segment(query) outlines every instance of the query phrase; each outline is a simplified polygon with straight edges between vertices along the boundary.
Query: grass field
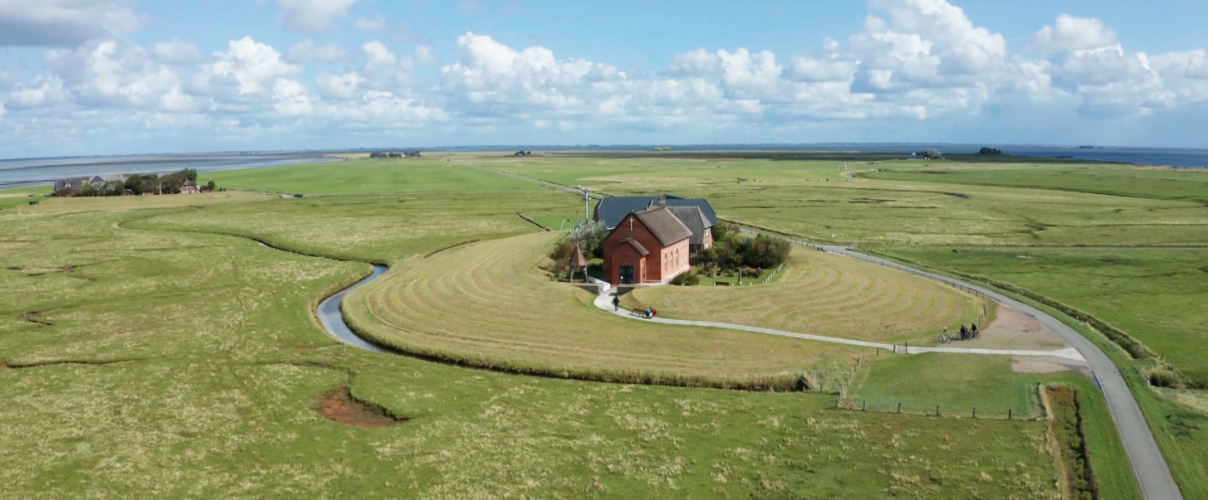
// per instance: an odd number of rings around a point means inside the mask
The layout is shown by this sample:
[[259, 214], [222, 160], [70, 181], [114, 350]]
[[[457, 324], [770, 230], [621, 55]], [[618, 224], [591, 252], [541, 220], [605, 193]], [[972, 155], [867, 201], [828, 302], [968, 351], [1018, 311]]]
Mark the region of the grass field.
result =
[[[386, 242], [343, 244], [322, 234], [339, 226], [310, 226], [318, 210], [301, 204], [274, 205], [247, 198], [238, 206], [137, 209], [139, 200], [60, 200], [31, 214], [0, 213], [0, 316], [0, 388], [8, 397], [0, 413], [0, 490], [28, 498], [140, 496], [196, 497], [336, 496], [453, 498], [503, 496], [632, 497], [639, 496], [776, 497], [807, 491], [819, 497], [922, 496], [937, 498], [997, 497], [1057, 498], [1043, 422], [956, 421], [938, 428], [929, 418], [835, 411], [832, 395], [770, 394], [582, 382], [500, 374], [360, 351], [336, 343], [315, 326], [309, 310], [320, 296], [367, 273], [367, 267], [266, 249], [242, 238], [202, 233], [216, 213], [247, 225], [239, 230], [286, 247], [334, 255], [391, 255], [437, 251], [446, 241], [439, 233], [392, 232], [397, 251]], [[343, 384], [356, 396], [410, 420], [386, 429], [357, 429], [326, 420], [314, 408], [319, 396]], [[355, 219], [365, 200], [352, 196], [322, 208]], [[448, 207], [450, 222], [467, 222], [478, 216], [473, 206]], [[392, 211], [369, 212], [362, 219], [391, 218]], [[945, 460], [954, 453], [968, 459], [953, 465]], [[275, 220], [272, 224], [250, 225], [255, 218]]]
[[1208, 296], [1208, 252], [1194, 249], [1133, 249], [1089, 248], [1067, 249], [1007, 248], [967, 248], [958, 253], [945, 249], [918, 247], [891, 247], [879, 251], [898, 257], [1015, 284], [1083, 310], [1125, 331], [1159, 354], [1185, 374], [1208, 385], [1208, 320], [1203, 305]]
[[1208, 203], [1208, 169], [1170, 169], [1118, 167], [1019, 168], [1013, 164], [1010, 168], [987, 168], [983, 166], [958, 168], [932, 167], [916, 169], [889, 170], [862, 174], [866, 178], [933, 183], [1028, 188], [1166, 200]]
[[[859, 176], [880, 168], [911, 171], [943, 167], [993, 177], [1006, 169], [1024, 170], [1041, 176], [1085, 170], [1084, 165], [1046, 164], [972, 164], [956, 162], [921, 163], [898, 161], [867, 162], [840, 160], [751, 160], [728, 158], [636, 157], [604, 154], [593, 157], [536, 156], [519, 159], [490, 155], [451, 155], [452, 161], [570, 185], [581, 185], [612, 194], [641, 193], [707, 197], [722, 216], [828, 242], [937, 245], [1020, 245], [1053, 246], [1076, 245], [1131, 246], [1208, 245], [1208, 212], [1200, 202], [1162, 198], [1168, 183], [1202, 183], [1205, 176], [1196, 172], [1110, 167], [1105, 175], [1116, 185], [1134, 185], [1141, 198], [1059, 190], [1059, 185], [1005, 187], [994, 185], [954, 185], [949, 183], [867, 179]], [[1195, 192], [1192, 187], [1178, 192]]]
[[[835, 411], [833, 395], [772, 394], [600, 383], [518, 376], [354, 351], [324, 336], [308, 313], [318, 298], [369, 271], [364, 264], [317, 259], [259, 247], [238, 234], [304, 253], [395, 264], [392, 276], [423, 276], [409, 303], [453, 320], [483, 326], [454, 341], [483, 343], [499, 322], [510, 340], [531, 341], [535, 325], [556, 323], [590, 347], [610, 346], [578, 323], [581, 317], [599, 318], [581, 292], [551, 282], [532, 269], [554, 296], [516, 289], [514, 279], [483, 279], [504, 272], [455, 260], [477, 246], [549, 237], [515, 215], [520, 212], [549, 227], [581, 215], [582, 200], [529, 183], [460, 166], [470, 164], [610, 192], [707, 196], [722, 215], [826, 241], [911, 244], [876, 250], [1022, 286], [1095, 314], [1141, 340], [1186, 374], [1200, 374], [1202, 250], [1122, 247], [1208, 244], [1208, 221], [1196, 172], [1060, 164], [866, 163], [847, 158], [583, 156], [511, 158], [479, 154], [415, 160], [367, 161], [214, 173], [220, 185], [258, 191], [331, 195], [292, 201], [242, 191], [214, 199], [190, 196], [49, 200], [28, 207], [28, 193], [0, 192], [0, 328], [0, 389], [11, 396], [0, 417], [0, 490], [27, 497], [98, 496], [562, 496], [786, 496], [804, 491], [819, 497], [1056, 497], [1044, 423], [977, 420]], [[1073, 375], [1019, 375], [989, 362], [952, 370], [934, 366], [891, 366], [855, 395], [889, 400], [918, 397], [922, 386], [956, 406], [1013, 405], [1021, 383], [1039, 379], [1074, 385], [1086, 410], [1093, 467], [1108, 499], [1137, 497], [1109, 415], [1092, 384]], [[556, 357], [634, 368], [622, 357], [648, 347], [651, 365], [688, 367], [680, 373], [786, 372], [819, 368], [852, 355], [785, 338], [762, 363], [748, 336], [725, 338], [714, 331], [664, 330], [629, 320], [617, 327], [649, 329], [622, 339], [638, 349], [571, 353]], [[1153, 363], [1130, 361], [1095, 333], [1074, 324], [1106, 349], [1128, 378], [1187, 499], [1208, 493], [1208, 418], [1202, 392], [1147, 389], [1141, 370]], [[357, 397], [410, 420], [384, 429], [356, 429], [328, 421], [313, 410], [320, 396], [343, 384]], [[492, 345], [501, 352], [548, 351], [550, 336], [530, 344]], [[794, 316], [787, 306], [749, 296], [779, 322]], [[471, 240], [484, 242], [421, 259], [400, 260]], [[442, 260], [463, 274], [451, 279], [423, 264]], [[947, 371], [964, 372], [970, 380], [943, 385]], [[502, 308], [473, 317], [465, 306]], [[792, 286], [786, 274], [763, 290]], [[485, 297], [500, 290], [513, 296], [494, 302]], [[874, 316], [859, 304], [839, 309]], [[698, 352], [720, 352], [707, 365]], [[1121, 248], [1040, 248], [1071, 245]]]
[[978, 322], [982, 315], [984, 301], [959, 292], [952, 288], [913, 275], [826, 253], [794, 247], [788, 266], [777, 281], [767, 285], [737, 288], [683, 287], [640, 288], [627, 295], [627, 306], [656, 308], [662, 317], [705, 320], [757, 326], [811, 334], [892, 343], [932, 338], [946, 327], [959, 329], [959, 325]]
[[203, 173], [199, 178], [212, 179], [220, 186], [235, 189], [291, 193], [331, 195], [344, 194], [448, 192], [521, 191], [534, 189], [531, 184], [502, 176], [484, 175], [466, 168], [451, 165], [440, 159], [427, 157], [398, 159], [361, 159], [311, 165], [301, 168], [296, 165], [240, 170], [233, 170]]
[[384, 277], [350, 294], [343, 308], [354, 326], [370, 338], [408, 353], [510, 371], [591, 379], [727, 387], [774, 387], [781, 390], [792, 389], [807, 368], [833, 364], [848, 365], [859, 349], [716, 329], [690, 329], [651, 324], [620, 318], [597, 311], [591, 302], [595, 295], [568, 284], [551, 282], [539, 266], [559, 235], [541, 233], [465, 245], [427, 258], [402, 261]]
[[1016, 418], [1032, 418], [1043, 415], [1036, 386], [1051, 377], [1040, 375], [1017, 374], [1012, 372], [1010, 356], [987, 356], [983, 357], [930, 353], [919, 355], [872, 358], [869, 363], [868, 374], [861, 384], [847, 398], [858, 407], [866, 407], [879, 411], [896, 411], [900, 403], [902, 411], [933, 415], [938, 405], [941, 414], [971, 417], [974, 409], [982, 416], [1006, 417], [1010, 411]]

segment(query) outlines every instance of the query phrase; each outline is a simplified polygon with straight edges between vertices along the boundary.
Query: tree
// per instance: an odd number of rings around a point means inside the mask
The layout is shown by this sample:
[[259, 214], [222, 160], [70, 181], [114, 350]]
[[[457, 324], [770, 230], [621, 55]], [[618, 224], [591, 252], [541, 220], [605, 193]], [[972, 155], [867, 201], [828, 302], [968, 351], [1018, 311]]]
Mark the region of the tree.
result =
[[563, 241], [566, 243], [579, 244], [584, 252], [585, 256], [599, 258], [603, 258], [603, 240], [608, 236], [608, 230], [606, 226], [603, 222], [591, 222], [586, 224], [582, 224], [570, 230], [567, 234]]
[[207, 184], [207, 190], [212, 192], [216, 190], [216, 183], [212, 180], [210, 180]]
[[740, 228], [736, 225], [722, 221], [712, 229], [712, 232], [714, 241], [723, 241], [727, 240], [732, 236], [740, 233]]

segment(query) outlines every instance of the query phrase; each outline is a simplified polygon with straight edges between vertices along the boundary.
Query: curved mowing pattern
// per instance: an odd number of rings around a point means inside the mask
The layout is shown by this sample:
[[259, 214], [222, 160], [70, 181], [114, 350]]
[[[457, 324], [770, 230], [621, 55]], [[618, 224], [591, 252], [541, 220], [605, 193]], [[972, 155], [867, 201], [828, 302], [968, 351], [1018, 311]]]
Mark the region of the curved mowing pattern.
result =
[[660, 315], [671, 318], [702, 320], [748, 325], [825, 336], [893, 343], [925, 336], [929, 341], [946, 326], [959, 331], [959, 325], [978, 321], [982, 313], [982, 301], [952, 288], [911, 274], [821, 252], [794, 247], [790, 264], [773, 284], [738, 288], [666, 287], [637, 289], [630, 299], [657, 309]]
[[542, 233], [464, 245], [426, 258], [406, 260], [377, 280], [349, 294], [343, 305], [348, 323], [363, 336], [406, 353], [475, 366], [526, 373], [596, 380], [739, 388], [787, 388], [795, 385], [803, 368], [858, 353], [858, 348], [707, 328], [689, 328], [651, 324], [598, 313], [592, 304], [595, 295], [563, 283], [551, 283], [537, 266], [559, 235]]

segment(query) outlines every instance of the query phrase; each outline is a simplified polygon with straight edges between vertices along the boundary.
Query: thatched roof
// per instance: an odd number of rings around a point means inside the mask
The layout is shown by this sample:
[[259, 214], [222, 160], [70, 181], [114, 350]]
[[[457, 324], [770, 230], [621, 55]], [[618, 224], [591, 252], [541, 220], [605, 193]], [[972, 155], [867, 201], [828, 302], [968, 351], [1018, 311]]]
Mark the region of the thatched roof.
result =
[[682, 240], [689, 238], [693, 235], [691, 230], [665, 206], [633, 213], [651, 233], [665, 246], [669, 246]]
[[668, 206], [667, 208], [690, 230], [692, 234], [690, 243], [698, 245], [703, 244], [705, 229], [713, 227], [698, 206]]

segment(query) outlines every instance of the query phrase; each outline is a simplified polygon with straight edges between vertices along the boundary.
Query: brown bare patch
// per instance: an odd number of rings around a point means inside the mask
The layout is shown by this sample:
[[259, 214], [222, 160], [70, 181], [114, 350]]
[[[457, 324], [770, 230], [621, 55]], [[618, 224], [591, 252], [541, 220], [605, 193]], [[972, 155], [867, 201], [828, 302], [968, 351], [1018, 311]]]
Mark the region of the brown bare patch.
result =
[[345, 386], [341, 386], [336, 389], [327, 393], [319, 402], [318, 410], [324, 417], [335, 422], [361, 428], [382, 428], [402, 423], [406, 419], [400, 419], [393, 416], [383, 407], [355, 399], [351, 394], [350, 389]]
[[990, 325], [982, 328], [980, 339], [963, 342], [961, 347], [1000, 349], [1038, 350], [1057, 350], [1071, 347], [1061, 337], [1037, 320], [1015, 309], [1000, 304], [997, 309], [996, 318]]

